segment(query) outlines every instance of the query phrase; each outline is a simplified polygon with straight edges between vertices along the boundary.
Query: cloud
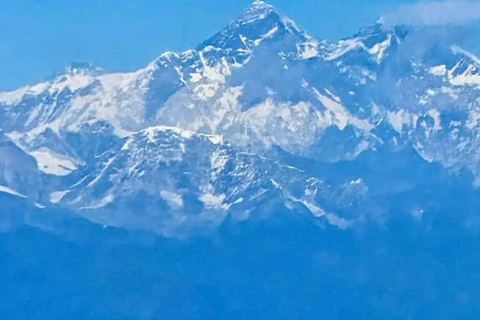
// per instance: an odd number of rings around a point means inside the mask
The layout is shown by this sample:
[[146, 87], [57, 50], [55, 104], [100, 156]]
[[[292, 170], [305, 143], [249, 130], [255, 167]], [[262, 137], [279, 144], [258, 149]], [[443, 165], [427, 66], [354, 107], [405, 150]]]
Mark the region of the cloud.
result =
[[401, 24], [420, 25], [453, 25], [458, 26], [467, 24], [480, 19], [480, 1], [435, 1], [421, 2], [411, 5], [405, 5], [400, 7], [393, 13], [385, 17], [386, 22], [395, 25]]

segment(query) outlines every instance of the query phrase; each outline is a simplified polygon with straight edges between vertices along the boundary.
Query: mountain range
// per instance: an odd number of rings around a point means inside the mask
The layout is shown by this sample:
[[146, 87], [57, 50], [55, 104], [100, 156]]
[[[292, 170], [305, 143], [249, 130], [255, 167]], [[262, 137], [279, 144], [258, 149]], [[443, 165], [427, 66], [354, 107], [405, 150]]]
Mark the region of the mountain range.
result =
[[[480, 59], [460, 46], [437, 27], [401, 25], [390, 25], [381, 18], [352, 37], [336, 42], [316, 40], [268, 3], [257, 1], [220, 31], [193, 49], [183, 52], [166, 52], [145, 67], [131, 73], [109, 73], [86, 64], [72, 64], [60, 75], [41, 83], [0, 94], [0, 192], [25, 200], [24, 206], [36, 211], [66, 210], [101, 225], [153, 231], [166, 237], [184, 237], [217, 229], [227, 220], [243, 221], [255, 217], [268, 217], [280, 212], [311, 217], [315, 224], [343, 229], [355, 228], [369, 222], [380, 223], [405, 215], [428, 226], [428, 216], [458, 206], [465, 208], [458, 220], [475, 229], [475, 209], [480, 181]], [[444, 195], [460, 192], [458, 198], [447, 200]]]

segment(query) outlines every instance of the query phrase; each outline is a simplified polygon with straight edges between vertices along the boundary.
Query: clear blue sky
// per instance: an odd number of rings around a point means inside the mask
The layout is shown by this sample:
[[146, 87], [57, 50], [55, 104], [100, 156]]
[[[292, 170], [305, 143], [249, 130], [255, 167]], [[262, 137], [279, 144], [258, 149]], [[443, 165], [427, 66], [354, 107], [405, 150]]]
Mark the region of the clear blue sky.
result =
[[[178, 51], [193, 47], [225, 25], [254, 0], [0, 0], [0, 90], [6, 90], [40, 81], [59, 71], [70, 62], [88, 62], [111, 71], [126, 71], [138, 68], [146, 64], [166, 50]], [[282, 12], [296, 21], [299, 26], [318, 38], [335, 39], [352, 35], [362, 26], [374, 21], [380, 16], [392, 10], [401, 4], [412, 3], [414, 0], [273, 0], [272, 3]]]

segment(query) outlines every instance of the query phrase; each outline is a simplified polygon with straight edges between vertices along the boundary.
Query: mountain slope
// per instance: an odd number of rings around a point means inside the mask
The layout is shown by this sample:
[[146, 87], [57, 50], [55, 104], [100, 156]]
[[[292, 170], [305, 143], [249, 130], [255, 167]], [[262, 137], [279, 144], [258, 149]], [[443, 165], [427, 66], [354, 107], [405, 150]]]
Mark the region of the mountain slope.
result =
[[[317, 203], [327, 190], [320, 179], [313, 177], [295, 167], [284, 165], [274, 160], [239, 150], [223, 142], [220, 136], [205, 135], [168, 127], [151, 127], [133, 135], [121, 146], [101, 156], [99, 160], [99, 165], [80, 181], [69, 189], [52, 193], [51, 200], [77, 209], [79, 213], [104, 224], [151, 229], [169, 235], [189, 231], [207, 229], [221, 225], [228, 214], [242, 220], [257, 214], [264, 215], [280, 206], [307, 210], [311, 210], [317, 218], [325, 218], [332, 224], [342, 228], [349, 227], [350, 222], [320, 208]], [[346, 185], [345, 190], [351, 187]]]

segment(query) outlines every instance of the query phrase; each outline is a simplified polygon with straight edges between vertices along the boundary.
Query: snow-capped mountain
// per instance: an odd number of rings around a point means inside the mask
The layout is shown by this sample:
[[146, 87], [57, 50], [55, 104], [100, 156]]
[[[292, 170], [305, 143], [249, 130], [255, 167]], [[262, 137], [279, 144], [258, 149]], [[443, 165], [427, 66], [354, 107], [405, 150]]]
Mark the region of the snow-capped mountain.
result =
[[[310, 176], [307, 172], [299, 169], [259, 155], [242, 151], [224, 142], [221, 136], [200, 134], [171, 127], [151, 127], [132, 135], [121, 145], [100, 156], [97, 167], [92, 170], [78, 182], [67, 190], [52, 192], [50, 202], [63, 203], [104, 224], [130, 226], [158, 231], [164, 234], [178, 234], [196, 229], [209, 229], [220, 225], [228, 214], [240, 220], [248, 219], [251, 215], [268, 213], [282, 205], [310, 210], [318, 218], [324, 217], [332, 224], [340, 228], [347, 228], [351, 222], [324, 210], [316, 205], [317, 201], [328, 194], [328, 186], [319, 178]], [[335, 187], [346, 191], [356, 187], [362, 181], [356, 181], [349, 184]]]
[[[169, 235], [200, 226], [219, 226], [228, 214], [241, 219], [282, 206], [293, 211], [308, 211], [336, 226], [345, 228], [366, 218], [363, 214], [354, 215], [354, 208], [363, 213], [370, 211], [375, 200], [368, 192], [374, 187], [363, 180], [371, 173], [355, 170], [348, 174], [339, 171], [335, 178], [318, 168], [334, 169], [336, 163], [354, 166], [366, 153], [380, 165], [402, 151], [415, 150], [426, 164], [437, 163], [455, 173], [466, 167], [480, 182], [480, 111], [478, 96], [480, 85], [480, 60], [448, 38], [440, 38], [434, 27], [390, 26], [381, 19], [352, 37], [333, 43], [315, 39], [268, 3], [256, 1], [237, 18], [195, 49], [179, 53], [168, 52], [137, 72], [110, 74], [87, 65], [73, 65], [66, 68], [65, 73], [45, 82], [0, 94], [0, 127], [4, 133], [2, 143], [12, 150], [1, 164], [5, 175], [0, 183], [46, 206], [63, 205], [99, 223], [150, 229]], [[9, 161], [26, 163], [13, 169]]]

